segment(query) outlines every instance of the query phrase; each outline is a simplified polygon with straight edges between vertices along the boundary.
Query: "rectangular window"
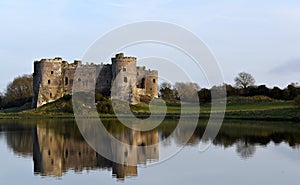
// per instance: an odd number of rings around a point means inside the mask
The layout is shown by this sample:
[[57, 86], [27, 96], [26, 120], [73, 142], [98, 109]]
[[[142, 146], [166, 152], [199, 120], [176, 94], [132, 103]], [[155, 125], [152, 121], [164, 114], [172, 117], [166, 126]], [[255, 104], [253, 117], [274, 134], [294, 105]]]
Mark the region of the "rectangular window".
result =
[[124, 82], [127, 83], [127, 77], [124, 77]]
[[126, 70], [126, 68], [124, 66], [123, 69], [124, 73]]
[[51, 74], [54, 74], [54, 71], [51, 71]]
[[48, 80], [48, 84], [50, 85], [51, 81], [52, 80]]
[[69, 83], [68, 77], [65, 77], [65, 85], [68, 85]]
[[156, 79], [153, 79], [153, 83], [156, 83]]
[[50, 98], [52, 98], [52, 93], [50, 93]]

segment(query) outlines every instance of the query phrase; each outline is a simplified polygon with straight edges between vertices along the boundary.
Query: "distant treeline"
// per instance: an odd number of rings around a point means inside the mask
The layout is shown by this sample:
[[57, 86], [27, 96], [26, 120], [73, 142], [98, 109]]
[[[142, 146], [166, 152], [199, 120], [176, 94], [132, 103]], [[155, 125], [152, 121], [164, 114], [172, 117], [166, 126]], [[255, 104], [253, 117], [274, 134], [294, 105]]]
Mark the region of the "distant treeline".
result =
[[[232, 96], [256, 96], [258, 95], [267, 96], [274, 99], [281, 100], [293, 100], [298, 96], [300, 95], [300, 87], [297, 87], [296, 84], [291, 84], [286, 87], [287, 88], [281, 89], [278, 87], [269, 88], [264, 85], [254, 86], [250, 86], [245, 88], [235, 87], [231, 85], [227, 84], [225, 84], [221, 86], [215, 86], [210, 89], [204, 88], [197, 88], [197, 84], [191, 83], [185, 83], [186, 86], [190, 86], [191, 87], [186, 89], [198, 89], [197, 93], [199, 98], [200, 103], [209, 103], [211, 100], [211, 91], [214, 90], [222, 89], [226, 88], [226, 91], [227, 97]], [[168, 83], [163, 83], [160, 88], [160, 95], [163, 99], [171, 101], [180, 100], [181, 98], [178, 94], [178, 84], [184, 84], [182, 83], [176, 83], [174, 86]], [[189, 92], [187, 95], [187, 99], [192, 98], [193, 94], [193, 93]]]

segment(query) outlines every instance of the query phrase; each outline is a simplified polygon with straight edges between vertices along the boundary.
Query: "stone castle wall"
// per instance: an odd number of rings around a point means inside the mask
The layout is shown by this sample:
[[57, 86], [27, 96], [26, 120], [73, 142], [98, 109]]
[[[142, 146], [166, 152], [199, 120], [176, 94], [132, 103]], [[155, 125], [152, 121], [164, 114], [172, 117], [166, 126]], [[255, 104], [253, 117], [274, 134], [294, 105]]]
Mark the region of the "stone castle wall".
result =
[[[106, 95], [110, 95], [114, 98], [127, 101], [128, 100], [133, 104], [138, 103], [140, 95], [144, 95], [154, 97], [158, 97], [158, 72], [154, 70], [148, 70], [144, 67], [136, 67], [136, 57], [126, 57], [121, 53], [115, 56], [112, 60], [112, 64], [101, 64], [97, 65], [92, 63], [83, 65], [81, 61], [76, 61], [70, 64], [58, 57], [53, 59], [44, 59], [34, 62], [33, 89], [34, 93], [33, 104], [34, 108], [39, 107], [45, 104], [56, 100], [62, 97], [66, 94], [72, 94], [72, 90], [73, 82], [76, 80], [77, 84], [81, 90], [86, 92], [87, 90], [94, 89], [98, 92]], [[81, 66], [80, 73], [75, 76], [80, 76], [78, 79], [74, 79], [75, 72], [78, 66]], [[99, 77], [91, 76], [97, 74], [100, 70]]]
[[[124, 143], [131, 144], [132, 146], [125, 145], [122, 147], [117, 149], [112, 145], [111, 138], [106, 138], [106, 141], [110, 144], [104, 145], [111, 153], [112, 157], [121, 162], [121, 164], [118, 164], [107, 159], [98, 154], [94, 149], [89, 146], [84, 140], [72, 137], [66, 137], [53, 129], [50, 129], [44, 126], [37, 125], [37, 126], [33, 131], [34, 144], [33, 146], [34, 150], [33, 154], [34, 164], [34, 172], [46, 176], [62, 176], [64, 172], [68, 171], [70, 169], [77, 171], [81, 171], [85, 169], [93, 169], [100, 168], [112, 170], [112, 172], [118, 179], [123, 179], [127, 176], [137, 176], [137, 165], [142, 164], [146, 165], [149, 161], [153, 160], [157, 161], [159, 158], [159, 150], [158, 145], [159, 135], [157, 130], [145, 132], [131, 130], [127, 130], [114, 136]], [[133, 146], [144, 146], [144, 150], [139, 150]], [[126, 165], [128, 164], [135, 164], [132, 166]], [[146, 147], [154, 145], [154, 147]]]

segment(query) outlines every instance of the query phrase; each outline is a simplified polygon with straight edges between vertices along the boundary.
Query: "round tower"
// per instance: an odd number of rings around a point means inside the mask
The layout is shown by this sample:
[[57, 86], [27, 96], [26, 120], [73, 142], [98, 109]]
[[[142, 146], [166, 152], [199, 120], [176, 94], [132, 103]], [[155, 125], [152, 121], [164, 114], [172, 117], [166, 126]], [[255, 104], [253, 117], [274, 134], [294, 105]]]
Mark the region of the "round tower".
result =
[[63, 89], [62, 84], [62, 59], [59, 57], [57, 57], [53, 59], [43, 59], [39, 61], [35, 61], [34, 64], [33, 85], [34, 92], [33, 103], [33, 107], [39, 107], [49, 102], [56, 100], [61, 97]]
[[147, 72], [146, 79], [146, 94], [152, 97], [158, 98], [158, 71], [156, 70], [150, 70], [150, 68]]
[[112, 93], [112, 97], [118, 99], [128, 101], [133, 104], [138, 102], [139, 98], [136, 91], [136, 83], [137, 79], [136, 77], [137, 73], [136, 64], [136, 58], [134, 57], [125, 57], [123, 53], [122, 53], [115, 55], [115, 58], [112, 58], [112, 76], [113, 80]]

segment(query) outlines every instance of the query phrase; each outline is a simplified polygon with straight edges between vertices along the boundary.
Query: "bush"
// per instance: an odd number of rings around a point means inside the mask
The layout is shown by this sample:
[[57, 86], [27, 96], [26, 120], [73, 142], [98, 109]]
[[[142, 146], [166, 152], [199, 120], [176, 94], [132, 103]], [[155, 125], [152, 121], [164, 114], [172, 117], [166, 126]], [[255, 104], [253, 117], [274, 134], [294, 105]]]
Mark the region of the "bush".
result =
[[300, 95], [298, 96], [294, 99], [294, 105], [299, 106], [300, 106]]

